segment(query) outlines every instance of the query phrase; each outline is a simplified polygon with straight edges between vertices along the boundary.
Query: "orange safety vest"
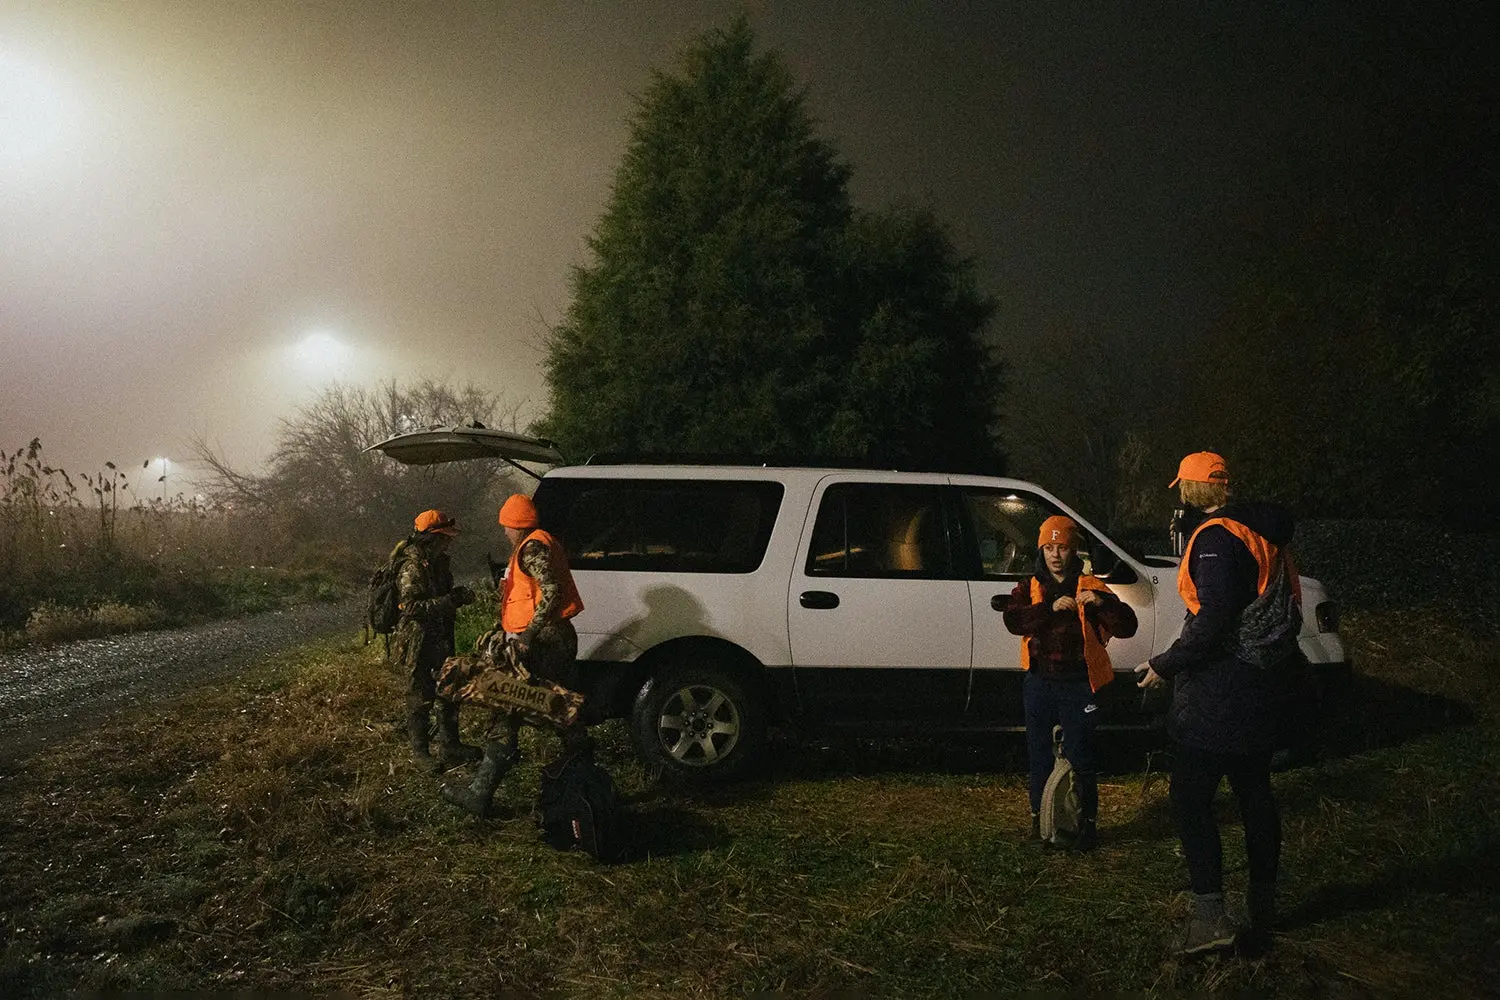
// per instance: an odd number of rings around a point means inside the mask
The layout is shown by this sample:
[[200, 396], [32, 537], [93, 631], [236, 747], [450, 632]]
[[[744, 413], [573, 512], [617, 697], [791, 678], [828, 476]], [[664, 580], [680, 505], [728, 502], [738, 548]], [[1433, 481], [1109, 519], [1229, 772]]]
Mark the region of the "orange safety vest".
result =
[[565, 619], [577, 616], [584, 607], [562, 551], [555, 539], [546, 531], [538, 529], [528, 534], [515, 548], [511, 555], [501, 591], [501, 626], [508, 633], [520, 633], [530, 625], [541, 595], [539, 582], [521, 569], [519, 559], [520, 551], [525, 544], [533, 540], [541, 541], [546, 548], [556, 577], [561, 587], [561, 617]]
[[[1178, 591], [1190, 613], [1197, 615], [1201, 608], [1196, 585], [1190, 575], [1190, 561], [1193, 544], [1200, 532], [1211, 526], [1223, 527], [1243, 543], [1257, 562], [1257, 596], [1265, 591], [1279, 548], [1240, 522], [1229, 518], [1213, 518], [1200, 524], [1188, 541], [1179, 565], [1178, 580]], [[1289, 553], [1285, 553], [1285, 560], [1295, 597], [1299, 605], [1301, 601], [1300, 577]]]
[[[1077, 608], [1083, 635], [1085, 658], [1091, 690], [1096, 692], [1115, 678], [1111, 661], [1105, 646], [1109, 635], [1102, 635], [1086, 621], [1086, 607], [1080, 602]], [[1076, 593], [1085, 590], [1093, 590], [1112, 593], [1102, 581], [1092, 576], [1080, 575]], [[1023, 636], [1021, 644], [1021, 670], [1030, 670], [1030, 637]], [[1031, 602], [1038, 605], [1044, 598], [1044, 591], [1040, 582], [1034, 576], [1031, 580]]]

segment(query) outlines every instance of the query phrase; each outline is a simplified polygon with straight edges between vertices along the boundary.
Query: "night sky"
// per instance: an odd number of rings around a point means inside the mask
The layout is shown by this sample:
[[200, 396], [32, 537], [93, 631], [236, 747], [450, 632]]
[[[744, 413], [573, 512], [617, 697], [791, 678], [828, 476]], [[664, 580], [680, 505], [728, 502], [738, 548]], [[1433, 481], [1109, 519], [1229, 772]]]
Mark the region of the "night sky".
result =
[[694, 38], [746, 11], [762, 46], [776, 48], [802, 83], [821, 129], [854, 167], [852, 191], [859, 206], [931, 205], [1001, 306], [992, 334], [1015, 379], [1063, 332], [1100, 339], [1138, 379], [1142, 395], [1176, 391], [1169, 359], [1189, 349], [1214, 319], [1213, 289], [1228, 228], [1278, 197], [1275, 179], [1354, 155], [1369, 141], [1380, 102], [1425, 73], [1442, 77], [1447, 38], [1473, 35], [1472, 19], [1436, 5], [1376, 16], [1359, 4], [749, 3], [207, 2], [0, 1], [0, 449], [13, 450], [38, 435], [51, 462], [83, 472], [109, 458], [130, 469], [158, 456], [187, 459], [187, 440], [202, 434], [238, 466], [254, 468], [269, 452], [278, 419], [332, 377], [359, 383], [408, 374], [479, 383], [541, 410], [541, 337], [568, 307], [566, 278], [607, 198], [636, 94]]

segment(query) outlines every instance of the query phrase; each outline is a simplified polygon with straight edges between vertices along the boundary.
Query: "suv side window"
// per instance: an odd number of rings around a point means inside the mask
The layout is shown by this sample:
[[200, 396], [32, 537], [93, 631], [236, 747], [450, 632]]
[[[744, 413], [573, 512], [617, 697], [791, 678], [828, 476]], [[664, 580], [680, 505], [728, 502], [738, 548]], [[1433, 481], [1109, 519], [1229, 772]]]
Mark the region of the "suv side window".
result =
[[[1048, 517], [1061, 512], [1053, 505], [1034, 495], [1028, 493], [971, 487], [961, 487], [962, 505], [978, 549], [980, 579], [1022, 579], [1034, 573], [1038, 537], [1042, 522]], [[1106, 546], [1094, 539], [1085, 531], [1081, 551], [1085, 572], [1107, 579], [1119, 563], [1118, 557]]]
[[1042, 522], [1057, 511], [1037, 497], [1023, 493], [961, 487], [962, 505], [969, 520], [978, 549], [980, 576], [984, 579], [1019, 579], [1032, 574], [1035, 566], [1036, 541]]
[[809, 576], [880, 578], [946, 579], [954, 577], [950, 527], [942, 502], [942, 487], [901, 484], [838, 483], [829, 486], [823, 493], [813, 531], [806, 570]]
[[751, 573], [758, 568], [764, 556], [784, 492], [780, 483], [757, 481], [587, 479], [562, 477], [541, 481], [535, 498], [543, 525], [562, 539], [573, 570], [632, 570], [685, 573]]

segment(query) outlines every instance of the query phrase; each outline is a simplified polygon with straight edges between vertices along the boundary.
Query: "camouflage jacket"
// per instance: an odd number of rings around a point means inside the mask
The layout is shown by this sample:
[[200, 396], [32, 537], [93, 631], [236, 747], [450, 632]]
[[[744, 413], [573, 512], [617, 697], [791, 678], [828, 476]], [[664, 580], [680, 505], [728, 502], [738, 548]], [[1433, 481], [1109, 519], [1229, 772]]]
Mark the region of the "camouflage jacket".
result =
[[401, 613], [393, 638], [392, 650], [395, 661], [409, 667], [423, 666], [435, 672], [454, 651], [454, 628], [457, 610], [450, 593], [454, 585], [448, 554], [444, 553], [433, 554], [425, 545], [413, 543], [405, 549], [398, 572], [398, 590]]
[[531, 622], [518, 639], [526, 649], [525, 666], [533, 673], [568, 687], [575, 687], [574, 664], [577, 653], [577, 634], [571, 620], [560, 617], [562, 604], [561, 589], [546, 547], [542, 542], [534, 540], [523, 545], [518, 559], [524, 572], [537, 581], [540, 593]]

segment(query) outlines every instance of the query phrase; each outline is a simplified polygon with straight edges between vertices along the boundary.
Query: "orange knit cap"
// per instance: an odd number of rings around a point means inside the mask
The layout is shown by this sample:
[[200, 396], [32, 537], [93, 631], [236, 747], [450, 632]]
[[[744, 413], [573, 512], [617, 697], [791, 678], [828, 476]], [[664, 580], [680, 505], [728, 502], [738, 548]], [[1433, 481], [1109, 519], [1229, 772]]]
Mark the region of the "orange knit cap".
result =
[[504, 503], [498, 512], [498, 523], [504, 527], [522, 529], [539, 527], [540, 523], [536, 508], [531, 499], [523, 494], [513, 494]]
[[415, 532], [426, 534], [440, 534], [452, 537], [458, 533], [456, 522], [439, 509], [430, 509], [418, 514], [414, 521]]
[[1037, 544], [1039, 548], [1047, 544], [1062, 544], [1074, 549], [1078, 548], [1080, 529], [1078, 524], [1070, 518], [1062, 515], [1053, 515], [1042, 523]]
[[1177, 477], [1169, 484], [1169, 488], [1177, 486], [1180, 481], [1213, 482], [1228, 484], [1230, 477], [1225, 460], [1217, 453], [1204, 451], [1190, 454], [1183, 458], [1180, 463]]

